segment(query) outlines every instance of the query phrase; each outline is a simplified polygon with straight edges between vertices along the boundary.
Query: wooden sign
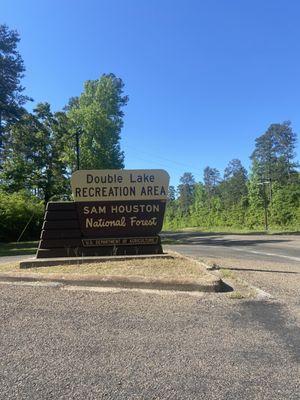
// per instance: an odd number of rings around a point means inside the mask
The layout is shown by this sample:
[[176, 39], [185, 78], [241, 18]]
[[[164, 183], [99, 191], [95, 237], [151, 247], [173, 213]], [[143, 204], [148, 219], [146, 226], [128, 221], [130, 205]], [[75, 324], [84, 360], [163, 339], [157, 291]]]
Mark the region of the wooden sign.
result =
[[158, 234], [162, 228], [169, 183], [169, 176], [165, 170], [79, 170], [72, 175], [71, 184], [74, 202], [48, 202], [37, 258], [50, 257], [96, 255], [148, 254], [163, 253]]

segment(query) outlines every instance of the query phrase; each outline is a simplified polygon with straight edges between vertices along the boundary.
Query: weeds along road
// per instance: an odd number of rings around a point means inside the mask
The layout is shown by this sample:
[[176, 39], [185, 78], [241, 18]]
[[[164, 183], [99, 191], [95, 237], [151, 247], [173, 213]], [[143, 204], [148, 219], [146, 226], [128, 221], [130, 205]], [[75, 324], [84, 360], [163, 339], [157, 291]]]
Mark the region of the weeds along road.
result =
[[273, 300], [267, 301], [230, 299], [226, 294], [208, 294], [188, 295], [183, 293], [107, 290], [89, 291], [85, 290], [0, 284], [0, 364], [0, 398], [4, 400], [15, 399], [150, 399], [242, 399], [299, 400], [300, 329], [284, 303]]

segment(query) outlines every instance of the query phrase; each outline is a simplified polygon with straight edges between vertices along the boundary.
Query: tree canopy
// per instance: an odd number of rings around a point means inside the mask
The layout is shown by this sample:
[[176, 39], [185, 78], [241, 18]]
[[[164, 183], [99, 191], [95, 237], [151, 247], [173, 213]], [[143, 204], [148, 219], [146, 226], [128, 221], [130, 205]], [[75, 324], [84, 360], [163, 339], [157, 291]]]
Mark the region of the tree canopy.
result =
[[289, 180], [296, 173], [296, 169], [297, 164], [294, 160], [295, 156], [295, 147], [297, 138], [295, 132], [293, 132], [290, 121], [286, 121], [281, 124], [271, 124], [266, 132], [255, 140], [255, 148], [251, 156], [252, 161], [255, 168], [255, 173], [257, 173], [262, 181], [266, 180], [270, 182], [283, 182], [287, 179]]
[[25, 68], [23, 60], [17, 48], [20, 38], [19, 34], [15, 30], [11, 30], [5, 25], [0, 25], [0, 150], [2, 146], [3, 126], [9, 122], [18, 120], [24, 110], [22, 106], [31, 98], [23, 94], [24, 88], [21, 83], [21, 79], [24, 77]]
[[4, 158], [3, 169], [1, 174], [3, 185], [9, 193], [25, 189], [41, 198], [46, 202], [54, 195], [62, 195], [69, 192], [68, 167], [65, 161], [66, 155], [66, 145], [68, 137], [66, 116], [63, 112], [52, 113], [49, 103], [39, 103], [32, 113], [24, 113], [20, 120], [11, 126], [4, 144]]
[[[124, 114], [122, 108], [128, 103], [128, 97], [123, 94], [124, 82], [113, 74], [104, 74], [97, 80], [90, 80], [85, 83], [83, 93], [77, 98], [71, 98], [66, 112], [70, 122], [70, 131], [75, 139], [76, 130], [80, 135], [80, 164], [82, 169], [116, 169], [124, 167], [124, 154], [120, 148], [120, 133], [123, 126], [123, 118]], [[69, 157], [71, 165], [75, 165], [75, 144], [70, 149]]]
[[99, 79], [85, 81], [83, 94], [71, 98], [63, 111], [53, 112], [49, 103], [38, 103], [31, 114], [23, 107], [29, 97], [23, 94], [24, 88], [21, 83], [24, 74], [25, 68], [22, 58], [18, 51], [17, 46], [20, 38], [17, 32], [9, 29], [6, 25], [0, 25], [0, 181], [1, 189], [9, 193], [25, 190], [46, 202], [54, 196], [70, 196], [70, 188], [69, 179], [71, 174], [76, 168], [76, 136], [80, 137], [80, 154], [81, 168], [89, 169], [124, 168], [124, 155], [120, 147], [120, 135], [123, 124], [123, 107], [128, 103], [128, 97], [123, 94], [124, 82], [113, 74], [103, 74]]

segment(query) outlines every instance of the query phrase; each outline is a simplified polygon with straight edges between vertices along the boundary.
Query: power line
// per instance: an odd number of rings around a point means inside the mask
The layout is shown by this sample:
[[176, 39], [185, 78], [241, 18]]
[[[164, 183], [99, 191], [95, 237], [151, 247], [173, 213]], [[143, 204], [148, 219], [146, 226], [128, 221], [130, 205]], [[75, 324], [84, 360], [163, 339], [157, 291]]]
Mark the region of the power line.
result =
[[[152, 158], [160, 159], [169, 163], [173, 163], [179, 165], [179, 166], [183, 166], [187, 168], [189, 168], [189, 172], [193, 172], [193, 175], [197, 176], [201, 179], [202, 179], [202, 175], [198, 172], [195, 171], [199, 171], [190, 166], [190, 165], [175, 161], [176, 160], [172, 160], [146, 152], [142, 150], [139, 150], [131, 146], [126, 146], [128, 147], [136, 152], [141, 153], [143, 153], [151, 157], [152, 159], [152, 160], [148, 160], [135, 155], [135, 159], [136, 158], [152, 163], [153, 163], [156, 165], [158, 165], [158, 163], [151, 161], [154, 159]], [[161, 165], [164, 165], [160, 163], [159, 163]], [[164, 167], [166, 167], [165, 164]], [[178, 167], [177, 170], [179, 169]]]
[[[139, 156], [135, 156], [135, 158], [152, 164], [156, 166], [156, 167], [165, 168], [170, 168], [170, 165], [162, 164], [161, 162], [157, 162], [152, 160], [146, 159]], [[199, 175], [201, 174], [195, 173], [192, 171], [189, 172], [193, 172], [193, 175], [200, 180], [202, 179], [202, 176]], [[174, 168], [179, 171], [179, 166]], [[183, 170], [181, 169], [180, 169], [181, 172]], [[174, 169], [173, 165], [172, 168], [173, 169]]]
[[[171, 162], [185, 167], [194, 169], [194, 167], [190, 165], [173, 160], [163, 157], [155, 155], [155, 156], [156, 157], [168, 162]], [[145, 152], [144, 150], [140, 150], [135, 148], [130, 145], [128, 146], [129, 145], [125, 146], [128, 147], [135, 151], [140, 152], [141, 152], [152, 157], [154, 156], [154, 154], [148, 153], [150, 152]]]

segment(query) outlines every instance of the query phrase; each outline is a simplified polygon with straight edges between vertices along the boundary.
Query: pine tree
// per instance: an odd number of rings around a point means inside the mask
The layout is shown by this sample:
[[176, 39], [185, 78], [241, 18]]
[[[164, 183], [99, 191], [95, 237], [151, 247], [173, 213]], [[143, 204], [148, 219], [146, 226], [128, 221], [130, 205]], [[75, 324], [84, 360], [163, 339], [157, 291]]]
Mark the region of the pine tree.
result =
[[229, 207], [235, 204], [238, 204], [242, 197], [247, 195], [247, 171], [242, 165], [240, 159], [232, 159], [228, 164], [224, 172], [224, 179], [220, 185], [220, 192], [226, 207]]
[[194, 190], [195, 184], [195, 180], [193, 176], [190, 172], [185, 172], [180, 179], [180, 183], [178, 187], [179, 198], [178, 198], [180, 209], [183, 214], [187, 214], [189, 210], [189, 208], [193, 201]]
[[297, 163], [294, 161], [295, 155], [296, 138], [296, 133], [292, 130], [290, 121], [286, 121], [281, 124], [271, 124], [267, 131], [255, 140], [255, 148], [251, 156], [252, 162], [256, 162], [256, 171], [261, 181], [269, 181], [271, 186], [275, 182], [286, 183], [296, 172]]
[[5, 25], [0, 25], [0, 152], [1, 152], [5, 127], [8, 123], [13, 122], [19, 119], [24, 111], [23, 106], [26, 101], [30, 100], [30, 98], [22, 94], [25, 88], [21, 85], [21, 79], [23, 78], [25, 69], [22, 58], [18, 51], [17, 46], [20, 39], [19, 35], [15, 30], [11, 30]]

